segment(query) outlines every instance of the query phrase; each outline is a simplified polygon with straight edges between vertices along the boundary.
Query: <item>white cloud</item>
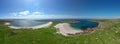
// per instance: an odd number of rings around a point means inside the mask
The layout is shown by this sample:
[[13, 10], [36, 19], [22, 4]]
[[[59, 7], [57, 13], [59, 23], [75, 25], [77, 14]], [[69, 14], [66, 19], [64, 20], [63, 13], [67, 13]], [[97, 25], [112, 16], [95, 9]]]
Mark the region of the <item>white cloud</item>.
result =
[[35, 11], [37, 12], [24, 11], [20, 12], [15, 12], [17, 13], [13, 12], [15, 13], [10, 13], [11, 17], [16, 18], [45, 18], [46, 15], [42, 14], [44, 13], [39, 12]]
[[17, 16], [17, 13], [10, 13], [14, 16]]
[[37, 16], [40, 15], [40, 16], [44, 14], [40, 12], [33, 12], [27, 11], [23, 11], [21, 12], [15, 13], [11, 13], [12, 16], [16, 17], [23, 16], [21, 17], [33, 16], [33, 17], [37, 15]]
[[22, 11], [24, 12], [19, 12], [19, 15], [27, 15], [31, 12], [27, 11]]
[[65, 15], [61, 14], [63, 15], [58, 14], [60, 15], [49, 14], [45, 14], [41, 12], [36, 12], [38, 11], [34, 12], [26, 11], [21, 11], [23, 12], [18, 12], [14, 13], [16, 12], [12, 13], [11, 12], [11, 16], [5, 18], [16, 18], [20, 19], [18, 18], [27, 19], [55, 19], [64, 18], [62, 19], [67, 18], [82, 18], [80, 16], [70, 15]]
[[37, 12], [33, 12], [32, 15], [42, 15], [44, 13]]

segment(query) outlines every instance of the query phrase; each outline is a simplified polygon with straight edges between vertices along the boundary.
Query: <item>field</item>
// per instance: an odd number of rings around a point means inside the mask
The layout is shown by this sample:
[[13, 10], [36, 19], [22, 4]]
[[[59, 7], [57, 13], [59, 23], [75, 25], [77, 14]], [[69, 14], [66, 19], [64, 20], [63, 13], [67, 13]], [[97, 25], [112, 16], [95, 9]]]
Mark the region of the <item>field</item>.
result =
[[102, 22], [102, 24], [100, 28], [92, 33], [88, 34], [84, 34], [72, 36], [67, 36], [67, 37], [60, 34], [58, 34], [57, 35], [56, 30], [53, 26], [57, 24], [58, 23], [60, 22], [53, 22], [55, 23], [51, 26], [46, 28], [44, 28], [33, 30], [27, 30], [21, 29], [23, 30], [17, 30], [11, 29], [6, 26], [0, 26], [0, 44], [120, 44], [120, 20], [92, 20], [98, 22]]

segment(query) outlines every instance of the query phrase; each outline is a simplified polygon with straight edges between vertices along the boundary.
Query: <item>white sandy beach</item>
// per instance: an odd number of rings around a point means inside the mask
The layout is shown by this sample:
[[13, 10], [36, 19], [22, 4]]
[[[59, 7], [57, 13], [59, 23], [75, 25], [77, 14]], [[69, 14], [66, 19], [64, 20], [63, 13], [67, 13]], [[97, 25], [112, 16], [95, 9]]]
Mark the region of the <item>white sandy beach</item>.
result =
[[53, 22], [48, 22], [48, 23], [36, 26], [32, 27], [22, 27], [10, 26], [8, 27], [15, 29], [35, 29], [42, 28], [50, 26]]
[[60, 23], [55, 26], [54, 27], [59, 30], [58, 31], [57, 33], [59, 33], [65, 36], [78, 34], [84, 31], [80, 30], [77, 30], [69, 26], [71, 25], [68, 23]]
[[5, 22], [5, 23], [3, 24], [7, 26], [11, 24], [9, 22]]

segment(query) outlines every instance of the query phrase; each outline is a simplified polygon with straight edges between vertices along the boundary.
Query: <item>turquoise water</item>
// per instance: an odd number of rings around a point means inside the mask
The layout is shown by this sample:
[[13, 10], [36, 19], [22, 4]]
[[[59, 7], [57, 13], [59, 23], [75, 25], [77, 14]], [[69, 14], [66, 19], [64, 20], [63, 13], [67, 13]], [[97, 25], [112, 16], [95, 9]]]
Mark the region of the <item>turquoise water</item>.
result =
[[49, 22], [36, 21], [34, 20], [13, 20], [11, 23], [12, 26], [21, 27], [31, 27], [41, 25]]
[[76, 29], [82, 30], [86, 30], [88, 28], [92, 28], [97, 27], [99, 23], [95, 22], [87, 21], [80, 21], [78, 22], [70, 25], [70, 26]]

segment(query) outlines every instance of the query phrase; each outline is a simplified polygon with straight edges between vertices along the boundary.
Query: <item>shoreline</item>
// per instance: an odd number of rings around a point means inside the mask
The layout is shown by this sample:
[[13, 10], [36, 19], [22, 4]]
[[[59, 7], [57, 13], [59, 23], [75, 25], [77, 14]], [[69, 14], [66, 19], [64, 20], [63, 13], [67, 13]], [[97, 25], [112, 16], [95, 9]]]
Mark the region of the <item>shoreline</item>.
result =
[[73, 35], [80, 34], [88, 34], [94, 32], [96, 29], [97, 31], [99, 27], [100, 28], [102, 23], [100, 21], [98, 25], [98, 26], [93, 28], [89, 28], [86, 30], [78, 30], [74, 28], [71, 27], [69, 23], [60, 23], [53, 27], [55, 27], [57, 31], [57, 33], [59, 33], [65, 36]]
[[42, 28], [50, 26], [53, 22], [48, 22], [48, 23], [36, 26], [30, 27], [20, 27], [12, 26], [8, 26], [9, 28], [18, 29], [35, 29]]
[[79, 34], [84, 31], [80, 30], [77, 30], [69, 26], [71, 25], [68, 23], [60, 23], [58, 24], [55, 26], [54, 26], [56, 29], [58, 34], [59, 33], [65, 36], [74, 35]]
[[97, 22], [99, 23], [97, 27], [91, 28], [86, 29], [88, 30], [84, 30], [83, 34], [89, 34], [93, 33], [101, 27], [102, 23], [103, 22]]

